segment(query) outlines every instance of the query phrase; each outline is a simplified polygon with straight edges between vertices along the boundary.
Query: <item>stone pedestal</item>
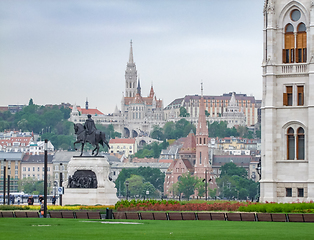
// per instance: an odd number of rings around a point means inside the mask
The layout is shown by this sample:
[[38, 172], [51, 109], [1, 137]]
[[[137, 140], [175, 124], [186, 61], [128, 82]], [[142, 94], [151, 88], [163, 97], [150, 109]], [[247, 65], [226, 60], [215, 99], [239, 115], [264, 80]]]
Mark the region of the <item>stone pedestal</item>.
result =
[[97, 182], [97, 188], [69, 188], [68, 184], [68, 180], [64, 182], [63, 181], [64, 193], [62, 197], [62, 201], [63, 205], [72, 205], [76, 204], [87, 205], [94, 205], [98, 204], [103, 205], [113, 205], [119, 200], [116, 195], [117, 190], [115, 187], [114, 183], [110, 181], [108, 177], [110, 172], [110, 166], [107, 160], [106, 156], [88, 157], [84, 156], [82, 157], [72, 157], [67, 167], [68, 169], [68, 176], [73, 176], [77, 170], [90, 170], [96, 174]]

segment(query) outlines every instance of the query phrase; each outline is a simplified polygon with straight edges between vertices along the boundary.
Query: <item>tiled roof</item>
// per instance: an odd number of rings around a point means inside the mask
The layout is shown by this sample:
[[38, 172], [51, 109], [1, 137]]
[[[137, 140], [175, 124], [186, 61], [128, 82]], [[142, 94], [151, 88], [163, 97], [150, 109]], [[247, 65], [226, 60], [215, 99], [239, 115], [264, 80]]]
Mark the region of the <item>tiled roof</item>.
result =
[[[25, 154], [22, 160], [22, 163], [44, 163], [44, 155], [33, 155]], [[53, 155], [49, 155], [47, 156], [48, 158], [48, 163], [52, 163], [53, 157]]]
[[[85, 114], [88, 115], [86, 114], [97, 115], [104, 115], [102, 112], [97, 109], [85, 109], [78, 106], [77, 105], [77, 109], [80, 113], [81, 111], [81, 114]], [[73, 109], [73, 106], [71, 106], [70, 109]]]
[[[0, 144], [1, 146], [18, 147], [25, 147], [29, 145], [32, 140], [32, 137], [11, 137], [8, 139], [0, 139]], [[18, 146], [13, 145], [13, 143], [20, 143]], [[24, 146], [21, 146], [21, 142], [22, 143], [24, 143]]]
[[182, 147], [179, 152], [180, 154], [185, 153], [195, 153], [196, 151], [196, 142], [194, 133], [189, 133], [189, 134], [186, 138], [184, 142]]
[[159, 161], [157, 162], [164, 163], [171, 163], [175, 160], [173, 159], [159, 159]]
[[95, 114], [100, 115], [105, 115], [97, 109], [81, 109], [81, 113], [84, 114], [86, 114], [97, 115]]
[[109, 144], [133, 144], [135, 143], [135, 139], [123, 138], [116, 138], [114, 139], [110, 139]]
[[4, 112], [9, 110], [9, 108], [7, 107], [0, 107], [0, 112]]

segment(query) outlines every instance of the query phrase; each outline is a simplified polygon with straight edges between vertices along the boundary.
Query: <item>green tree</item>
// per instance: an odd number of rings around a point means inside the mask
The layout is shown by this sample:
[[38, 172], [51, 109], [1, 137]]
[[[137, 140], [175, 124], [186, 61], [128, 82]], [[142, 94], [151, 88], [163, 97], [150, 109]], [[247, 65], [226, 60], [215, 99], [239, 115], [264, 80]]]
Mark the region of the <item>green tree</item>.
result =
[[135, 157], [142, 158], [148, 157], [147, 158], [155, 157], [153, 158], [159, 158], [160, 154], [162, 149], [164, 149], [168, 147], [169, 143], [165, 141], [163, 141], [163, 142], [159, 144], [156, 142], [151, 143], [144, 146], [143, 149], [138, 150], [137, 153], [136, 152], [133, 156]]
[[175, 139], [175, 123], [171, 122], [167, 122], [164, 126], [163, 129], [164, 135], [166, 139]]
[[156, 197], [158, 194], [154, 186], [149, 182], [144, 182], [146, 183], [143, 183], [142, 187], [142, 191], [141, 196], [145, 196], [149, 198], [152, 197]]
[[184, 107], [180, 107], [180, 112], [179, 116], [182, 117], [189, 117], [190, 115]]
[[125, 180], [129, 182], [129, 186], [128, 188], [129, 192], [129, 196], [137, 196], [137, 195], [141, 196], [143, 188], [143, 177], [142, 177], [138, 175], [131, 175], [131, 177]]
[[232, 198], [242, 199], [246, 200], [248, 198], [252, 199], [257, 197], [258, 187], [259, 189], [259, 183], [257, 183], [252, 180], [247, 178], [247, 173], [245, 169], [241, 167], [237, 167], [234, 163], [227, 163], [220, 168], [221, 172], [220, 177], [216, 179], [217, 184], [219, 188], [220, 194], [221, 197], [225, 198], [234, 199]]
[[161, 192], [163, 192], [163, 188], [165, 176], [166, 175], [159, 170], [161, 169], [146, 167], [138, 167], [140, 168], [132, 169], [122, 169], [122, 170], [119, 174], [118, 178], [115, 180], [115, 184], [116, 188], [123, 192], [125, 191], [125, 184], [124, 186], [125, 181], [133, 175], [138, 175], [142, 177], [143, 178], [143, 182], [149, 182], [153, 185], [155, 189], [157, 189]]
[[226, 175], [231, 176], [235, 176], [233, 175], [244, 177], [242, 178], [247, 178], [247, 171], [242, 167], [237, 167], [237, 165], [232, 162], [230, 162], [221, 166], [220, 171], [221, 169], [220, 177], [222, 177]]
[[178, 182], [178, 190], [179, 192], [184, 194], [184, 196], [188, 198], [195, 192], [197, 184], [201, 181], [200, 179], [195, 176], [193, 176], [189, 173], [185, 174], [183, 174], [180, 178]]
[[[206, 194], [205, 182], [201, 181], [199, 181], [196, 186], [197, 187], [195, 187], [198, 193], [199, 198], [200, 197], [204, 197]], [[208, 186], [207, 187], [208, 189]]]
[[165, 140], [164, 134], [163, 133], [163, 129], [160, 127], [156, 125], [152, 127], [154, 128], [153, 129], [150, 134], [150, 137], [154, 139], [161, 140]]
[[29, 101], [29, 105], [28, 103], [29, 107], [30, 105], [34, 105], [32, 97]]
[[35, 195], [39, 194], [43, 195], [44, 193], [44, 181], [39, 181], [32, 179], [34, 178], [28, 177], [30, 178], [20, 179], [18, 182], [18, 187], [19, 191], [22, 191], [28, 194], [32, 194]]

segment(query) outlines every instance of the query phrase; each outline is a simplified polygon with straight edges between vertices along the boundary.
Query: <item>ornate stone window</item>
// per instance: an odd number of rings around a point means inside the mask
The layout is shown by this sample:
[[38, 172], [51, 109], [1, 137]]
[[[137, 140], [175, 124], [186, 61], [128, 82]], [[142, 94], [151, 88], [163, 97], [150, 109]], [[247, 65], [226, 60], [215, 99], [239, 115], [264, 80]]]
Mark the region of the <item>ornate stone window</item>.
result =
[[294, 132], [293, 128], [289, 127], [291, 128], [288, 128], [287, 135], [287, 159], [290, 160], [294, 160], [295, 152], [295, 141]]
[[288, 128], [286, 134], [287, 148], [287, 160], [304, 160], [305, 158], [305, 133], [304, 128], [295, 126], [294, 127], [290, 127]]
[[299, 9], [294, 9], [290, 11], [290, 17], [286, 18], [284, 26], [284, 40], [282, 58], [283, 63], [305, 63], [307, 60], [307, 35], [306, 31], [307, 29], [304, 23], [304, 17]]

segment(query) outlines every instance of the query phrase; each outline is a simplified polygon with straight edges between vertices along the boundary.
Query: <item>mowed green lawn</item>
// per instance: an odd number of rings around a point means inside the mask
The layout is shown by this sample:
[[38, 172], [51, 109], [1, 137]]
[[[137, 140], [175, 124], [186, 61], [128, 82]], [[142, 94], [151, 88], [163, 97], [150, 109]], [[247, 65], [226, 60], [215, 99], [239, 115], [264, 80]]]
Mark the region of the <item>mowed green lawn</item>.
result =
[[219, 240], [224, 239], [232, 240], [241, 239], [257, 240], [258, 239], [268, 240], [277, 239], [286, 239], [301, 240], [314, 239], [314, 223], [298, 223], [254, 222], [208, 221], [201, 221], [197, 220], [191, 221], [161, 221], [151, 220], [135, 221], [125, 220], [122, 222], [135, 223], [142, 223], [140, 224], [112, 224], [123, 221], [115, 220], [93, 220], [71, 219], [54, 219], [28, 218], [22, 219], [12, 218], [0, 218], [0, 239], [40, 239], [44, 240], [51, 239], [55, 240], [68, 239], [78, 239], [91, 240], [106, 239], [110, 240], [137, 239], [135, 240], [147, 239], [151, 240], [156, 239], [160, 240], [165, 239], [215, 239]]

